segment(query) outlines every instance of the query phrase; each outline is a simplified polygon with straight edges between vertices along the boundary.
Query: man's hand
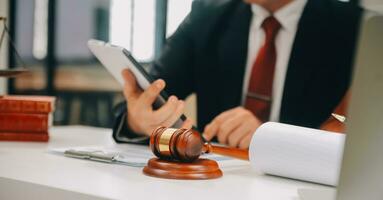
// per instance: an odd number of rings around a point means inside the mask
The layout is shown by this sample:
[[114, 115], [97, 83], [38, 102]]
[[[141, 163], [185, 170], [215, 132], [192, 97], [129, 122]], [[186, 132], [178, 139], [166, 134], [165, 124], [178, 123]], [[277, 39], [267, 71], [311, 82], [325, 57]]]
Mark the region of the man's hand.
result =
[[217, 116], [211, 123], [206, 126], [204, 132], [204, 136], [207, 140], [211, 140], [215, 136], [217, 136], [218, 141], [223, 144], [226, 144], [232, 147], [238, 147], [244, 149], [249, 147], [252, 136], [257, 128], [263, 123], [258, 119], [248, 110], [242, 107], [237, 107], [226, 111]]
[[[160, 79], [153, 82], [144, 92], [139, 88], [136, 82], [135, 76], [128, 70], [123, 70], [122, 75], [125, 81], [124, 90], [123, 92], [126, 100], [127, 100], [127, 115], [128, 125], [131, 130], [137, 133], [141, 133], [149, 136], [155, 128], [162, 126], [171, 127], [180, 117], [184, 111], [184, 102], [180, 100], [175, 96], [170, 96], [168, 100], [162, 107], [157, 110], [153, 110], [152, 105], [160, 93], [165, 87], [165, 82]], [[186, 128], [188, 129], [192, 127], [192, 120], [186, 120], [181, 128]]]

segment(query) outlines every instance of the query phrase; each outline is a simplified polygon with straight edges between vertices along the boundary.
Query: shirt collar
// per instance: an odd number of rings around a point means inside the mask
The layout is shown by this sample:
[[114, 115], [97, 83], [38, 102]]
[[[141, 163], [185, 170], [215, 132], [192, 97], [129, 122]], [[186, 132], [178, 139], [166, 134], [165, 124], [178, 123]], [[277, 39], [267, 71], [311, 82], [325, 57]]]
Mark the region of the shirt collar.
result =
[[[288, 31], [292, 31], [296, 29], [299, 20], [303, 12], [305, 6], [307, 2], [307, 0], [294, 0], [278, 10], [274, 13], [274, 17], [278, 20], [282, 27], [284, 29]], [[252, 4], [251, 7], [254, 16], [255, 15], [256, 16], [255, 21], [255, 26], [260, 29], [263, 22], [270, 14], [265, 8], [256, 4]]]

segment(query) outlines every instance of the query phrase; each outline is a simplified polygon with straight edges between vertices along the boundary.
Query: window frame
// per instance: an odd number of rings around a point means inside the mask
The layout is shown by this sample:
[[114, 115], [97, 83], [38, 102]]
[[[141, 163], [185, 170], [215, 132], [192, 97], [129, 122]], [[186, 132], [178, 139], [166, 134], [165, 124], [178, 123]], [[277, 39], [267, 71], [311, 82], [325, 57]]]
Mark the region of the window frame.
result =
[[[57, 36], [56, 31], [55, 21], [57, 14], [56, 8], [57, 2], [56, 0], [48, 0], [48, 16], [47, 31], [48, 29], [47, 38], [47, 54], [43, 61], [43, 66], [46, 70], [45, 71], [44, 77], [46, 80], [45, 90], [41, 91], [34, 91], [40, 94], [51, 95], [55, 95], [57, 91], [54, 87], [54, 82], [55, 78], [56, 70], [59, 65], [56, 54], [55, 55], [56, 50], [55, 37]], [[156, 0], [155, 9], [155, 13], [156, 19], [155, 23], [154, 44], [154, 59], [159, 56], [164, 45], [166, 40], [167, 12], [168, 0]], [[9, 23], [10, 35], [13, 40], [16, 35], [16, 17], [17, 10], [18, 0], [8, 0], [9, 4]], [[15, 81], [12, 79], [8, 79], [8, 94], [17, 94], [18, 92], [15, 86]], [[8, 66], [12, 66], [12, 67], [16, 64], [15, 55], [12, 49], [8, 49]], [[142, 64], [146, 65], [152, 62], [143, 62]]]

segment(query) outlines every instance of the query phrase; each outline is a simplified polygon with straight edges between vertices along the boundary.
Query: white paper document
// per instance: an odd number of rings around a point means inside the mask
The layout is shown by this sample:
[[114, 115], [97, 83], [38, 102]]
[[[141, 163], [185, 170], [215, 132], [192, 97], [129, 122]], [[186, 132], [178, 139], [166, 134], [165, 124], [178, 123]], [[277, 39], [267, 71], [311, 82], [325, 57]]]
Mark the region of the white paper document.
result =
[[[91, 146], [73, 147], [55, 148], [48, 151], [52, 153], [73, 158], [84, 159], [94, 161], [110, 163], [121, 164], [134, 167], [143, 167], [147, 165], [148, 160], [155, 157], [153, 153], [150, 150], [148, 146], [128, 144], [115, 144], [117, 145], [105, 146]], [[231, 158], [226, 157], [218, 155], [210, 154], [203, 154], [200, 158], [206, 158], [218, 161], [231, 160]]]
[[68, 147], [51, 149], [50, 152], [61, 155], [74, 158], [85, 159], [102, 162], [111, 163], [122, 164], [134, 167], [141, 167], [145, 166], [148, 160], [154, 156], [150, 151], [147, 146], [131, 145], [124, 145], [126, 146], [119, 145], [114, 146], [92, 146], [72, 147]]
[[338, 182], [345, 138], [344, 134], [337, 133], [301, 127], [283, 124], [279, 123], [269, 122], [258, 128], [252, 139], [249, 151], [249, 155], [252, 166], [257, 170], [263, 173], [307, 181], [329, 185], [336, 186]]

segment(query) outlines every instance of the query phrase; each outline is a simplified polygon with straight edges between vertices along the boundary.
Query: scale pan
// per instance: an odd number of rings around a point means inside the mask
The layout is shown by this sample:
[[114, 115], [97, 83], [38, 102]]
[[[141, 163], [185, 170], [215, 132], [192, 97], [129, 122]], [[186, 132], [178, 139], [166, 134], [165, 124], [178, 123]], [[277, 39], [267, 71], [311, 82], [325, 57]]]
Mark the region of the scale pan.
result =
[[14, 77], [19, 75], [23, 73], [30, 72], [26, 69], [21, 68], [17, 68], [13, 69], [6, 69], [0, 70], [0, 77]]

